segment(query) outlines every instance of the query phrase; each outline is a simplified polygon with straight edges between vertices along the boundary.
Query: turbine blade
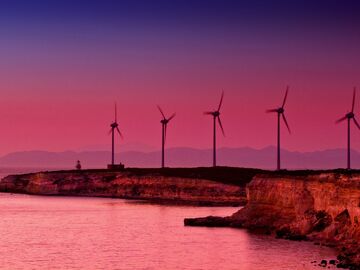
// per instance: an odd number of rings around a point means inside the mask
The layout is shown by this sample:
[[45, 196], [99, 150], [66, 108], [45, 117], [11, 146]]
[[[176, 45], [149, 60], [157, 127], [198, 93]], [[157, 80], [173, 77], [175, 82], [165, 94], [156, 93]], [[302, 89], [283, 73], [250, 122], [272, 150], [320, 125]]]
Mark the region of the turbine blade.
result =
[[358, 128], [359, 130], [360, 128], [360, 126], [358, 122], [354, 117], [353, 119], [355, 124]]
[[205, 115], [212, 115], [214, 113], [209, 111], [208, 112], [204, 112]]
[[217, 117], [219, 125], [222, 131], [223, 135], [224, 137], [225, 135], [225, 134], [222, 124], [220, 117]]
[[287, 86], [286, 92], [284, 98], [282, 106], [283, 109], [284, 107], [287, 99], [289, 88], [289, 86]]
[[291, 132], [291, 131], [285, 116], [282, 112], [282, 117], [285, 123], [285, 125], [286, 125], [289, 132], [290, 134]]
[[167, 119], [166, 118], [160, 106], [158, 104], [157, 106], [158, 108], [163, 117], [163, 119]]
[[222, 91], [222, 93], [218, 108], [218, 111], [220, 111], [222, 104], [224, 95], [224, 91]]
[[115, 122], [117, 122], [117, 105], [115, 101]]
[[351, 112], [353, 113], [354, 111], [355, 102], [356, 94], [356, 87], [354, 87], [353, 95], [352, 108]]
[[123, 136], [118, 127], [116, 127], [116, 129], [122, 139], [123, 139]]
[[176, 113], [173, 113], [167, 120], [169, 121], [173, 119], [176, 115]]
[[345, 116], [339, 119], [335, 122], [337, 124], [347, 119], [347, 117]]
[[267, 112], [265, 113], [273, 113], [279, 111], [276, 109], [270, 109], [265, 111]]
[[164, 142], [166, 142], [167, 128], [167, 124], [165, 124], [164, 127]]
[[108, 133], [109, 136], [111, 134], [113, 129], [111, 128]]

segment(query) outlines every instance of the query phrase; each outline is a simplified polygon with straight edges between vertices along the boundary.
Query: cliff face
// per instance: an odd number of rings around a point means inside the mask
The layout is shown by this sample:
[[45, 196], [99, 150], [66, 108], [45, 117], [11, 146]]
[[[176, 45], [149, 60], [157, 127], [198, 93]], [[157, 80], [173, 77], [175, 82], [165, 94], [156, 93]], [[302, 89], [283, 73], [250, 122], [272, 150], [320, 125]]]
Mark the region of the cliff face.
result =
[[261, 229], [268, 233], [274, 233], [279, 237], [297, 240], [308, 239], [337, 247], [342, 252], [340, 257], [345, 265], [355, 264], [360, 266], [360, 178], [360, 174], [320, 173], [306, 176], [264, 175], [258, 175], [247, 185], [247, 196], [248, 202], [245, 207], [229, 217], [223, 218], [212, 217], [196, 219], [185, 219], [185, 225], [225, 226], [242, 227], [253, 229]]
[[212, 205], [242, 205], [246, 202], [245, 188], [229, 184], [225, 184], [209, 180], [194, 178], [187, 178], [146, 174], [148, 175], [135, 175], [126, 171], [122, 172], [104, 172], [50, 172], [19, 175], [13, 175], [3, 178], [0, 182], [0, 191], [5, 192], [12, 192], [43, 195], [60, 195], [113, 197], [135, 199], [148, 199], [162, 201], [170, 201], [176, 203], [188, 203]]

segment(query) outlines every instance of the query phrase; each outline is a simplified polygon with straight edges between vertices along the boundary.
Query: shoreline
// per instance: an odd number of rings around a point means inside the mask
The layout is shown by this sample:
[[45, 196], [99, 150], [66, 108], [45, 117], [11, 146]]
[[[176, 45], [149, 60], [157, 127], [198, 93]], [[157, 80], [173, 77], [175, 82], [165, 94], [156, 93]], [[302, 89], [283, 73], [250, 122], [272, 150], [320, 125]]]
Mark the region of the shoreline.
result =
[[233, 208], [242, 207], [247, 203], [245, 202], [217, 202], [200, 200], [198, 201], [194, 201], [175, 199], [150, 198], [142, 198], [124, 197], [110, 196], [98, 195], [100, 196], [93, 195], [89, 195], [57, 194], [39, 194], [20, 192], [0, 191], [0, 194], [15, 195], [41, 196], [42, 197], [62, 197], [67, 198], [65, 197], [76, 198], [100, 198], [117, 199], [130, 201], [137, 202], [135, 201], [141, 202], [145, 204], [152, 204], [174, 206], [181, 206], [212, 207], [229, 207]]
[[50, 171], [6, 176], [0, 180], [0, 192], [45, 195], [121, 198], [125, 199], [146, 200], [163, 204], [207, 206], [243, 206], [246, 202], [246, 195], [245, 186], [259, 170], [221, 167], [215, 168], [201, 168], [149, 169], [131, 168], [120, 171], [102, 170], [90, 170]]
[[184, 218], [184, 226], [231, 227], [253, 230], [279, 238], [298, 241], [310, 241], [316, 244], [335, 248], [339, 254], [336, 263], [338, 268], [360, 269], [360, 226], [359, 222], [360, 212], [360, 172], [354, 172], [341, 173], [337, 172], [321, 172], [309, 175], [297, 175], [293, 172], [289, 174], [283, 173], [278, 175], [274, 174], [258, 174], [247, 186], [247, 205], [232, 215], [227, 217], [210, 216], [201, 218]]
[[350, 267], [350, 269], [360, 269], [360, 189], [360, 171], [333, 170], [323, 171], [282, 171], [278, 172], [241, 168], [218, 167], [214, 168], [184, 168], [148, 169], [132, 168], [119, 171], [99, 170], [43, 172], [8, 176], [0, 180], [0, 192], [50, 196], [102, 197], [145, 201], [149, 203], [172, 205], [207, 206], [246, 206], [229, 217], [216, 217], [194, 218], [184, 220], [184, 226], [232, 227], [241, 228], [272, 235], [278, 238], [293, 240], [308, 240], [320, 245], [329, 246], [337, 249], [339, 253], [337, 267]]

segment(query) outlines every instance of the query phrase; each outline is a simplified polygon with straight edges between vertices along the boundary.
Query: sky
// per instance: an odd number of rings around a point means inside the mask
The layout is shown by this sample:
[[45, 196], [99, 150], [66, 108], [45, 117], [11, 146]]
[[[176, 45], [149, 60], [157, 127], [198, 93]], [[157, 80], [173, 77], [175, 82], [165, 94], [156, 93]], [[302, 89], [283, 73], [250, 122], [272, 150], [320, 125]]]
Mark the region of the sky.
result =
[[[0, 143], [0, 155], [15, 151], [34, 150], [64, 151], [89, 148], [98, 145], [110, 147], [111, 139], [108, 133], [113, 118], [114, 102], [117, 102], [119, 126], [125, 136], [123, 141], [118, 140], [117, 150], [128, 144], [148, 146], [157, 149], [161, 146], [161, 116], [155, 105], [160, 105], [167, 115], [178, 114], [168, 125], [167, 147], [183, 147], [212, 148], [212, 119], [202, 113], [216, 108], [223, 89], [225, 93], [221, 117], [227, 136], [218, 136], [218, 147], [245, 147], [262, 148], [276, 143], [276, 116], [264, 112], [280, 105], [287, 85], [291, 87], [285, 110], [292, 132], [291, 136], [282, 125], [282, 147], [294, 151], [310, 151], [346, 147], [346, 123], [335, 125], [334, 121], [350, 110], [353, 87], [360, 86], [360, 2], [349, 0], [306, 0], [300, 1], [270, 0], [234, 1], [230, 0], [158, 1], [67, 0], [41, 1], [4, 0], [0, 2]], [[353, 149], [360, 150], [360, 131], [352, 127]], [[355, 112], [360, 114], [360, 90]]]

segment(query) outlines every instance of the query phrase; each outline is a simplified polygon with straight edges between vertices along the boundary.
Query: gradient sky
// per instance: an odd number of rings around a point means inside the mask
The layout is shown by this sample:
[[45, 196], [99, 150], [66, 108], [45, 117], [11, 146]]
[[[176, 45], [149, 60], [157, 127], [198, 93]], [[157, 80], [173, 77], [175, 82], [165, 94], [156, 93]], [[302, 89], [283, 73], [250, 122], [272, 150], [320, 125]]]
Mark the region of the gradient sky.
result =
[[[160, 115], [156, 107], [158, 103], [167, 114], [177, 113], [176, 118], [169, 124], [167, 147], [185, 146], [203, 148], [211, 148], [211, 118], [203, 115], [203, 111], [215, 109], [223, 88], [225, 92], [222, 119], [227, 136], [218, 140], [219, 146], [228, 147], [250, 146], [258, 149], [276, 143], [276, 115], [265, 114], [265, 110], [280, 105], [287, 83], [290, 87], [286, 114], [293, 133], [289, 136], [283, 128], [283, 147], [292, 150], [305, 151], [346, 147], [346, 124], [335, 125], [334, 121], [350, 110], [352, 90], [355, 85], [360, 86], [360, 1], [341, 0], [277, 1], [264, 0], [240, 1], [221, 0], [169, 1], [142, 1], [138, 0], [120, 1], [101, 0], [43, 1], [9, 1], [0, 1], [0, 127], [0, 154], [16, 151], [38, 149], [56, 151], [77, 149], [89, 146], [110, 144], [108, 133], [113, 115], [113, 105], [116, 100], [119, 108], [119, 123], [126, 139], [118, 145], [137, 142], [159, 148], [161, 135]], [[360, 151], [360, 133], [353, 127], [353, 147]], [[360, 90], [357, 111], [360, 119]]]

